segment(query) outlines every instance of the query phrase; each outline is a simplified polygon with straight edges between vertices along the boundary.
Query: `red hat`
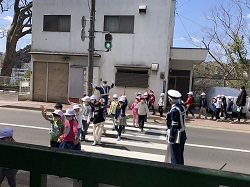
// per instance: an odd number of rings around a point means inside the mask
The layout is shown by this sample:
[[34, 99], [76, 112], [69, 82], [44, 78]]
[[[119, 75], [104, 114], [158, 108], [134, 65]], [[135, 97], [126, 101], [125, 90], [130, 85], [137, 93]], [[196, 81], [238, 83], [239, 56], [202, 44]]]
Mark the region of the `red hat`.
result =
[[154, 90], [150, 90], [150, 92], [154, 93]]

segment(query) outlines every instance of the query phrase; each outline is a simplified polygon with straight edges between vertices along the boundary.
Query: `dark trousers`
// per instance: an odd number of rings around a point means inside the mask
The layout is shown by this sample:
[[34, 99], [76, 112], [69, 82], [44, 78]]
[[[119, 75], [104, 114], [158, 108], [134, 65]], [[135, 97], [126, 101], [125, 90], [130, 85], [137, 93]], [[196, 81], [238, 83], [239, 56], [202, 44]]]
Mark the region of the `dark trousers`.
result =
[[243, 107], [241, 107], [240, 112], [238, 114], [238, 121], [240, 121], [241, 117], [242, 115], [244, 119], [247, 119], [246, 114], [247, 113], [242, 113]]
[[116, 125], [115, 128], [118, 133], [118, 136], [121, 136], [122, 131], [125, 129], [125, 125]]
[[183, 142], [179, 144], [170, 144], [171, 161], [172, 164], [179, 164], [184, 165], [184, 148], [185, 142]]
[[146, 116], [147, 115], [138, 115], [138, 120], [139, 128], [142, 129], [144, 128], [144, 124]]
[[82, 120], [83, 128], [82, 134], [82, 138], [84, 141], [87, 133], [88, 127], [87, 121], [86, 120]]
[[7, 178], [9, 186], [12, 187], [16, 187], [16, 175], [18, 170], [14, 169], [4, 168], [5, 167], [0, 167], [0, 187], [1, 185], [1, 184], [6, 176], [6, 178]]
[[60, 143], [55, 141], [52, 141], [51, 139], [50, 143], [50, 147], [55, 147], [59, 148]]
[[163, 106], [159, 106], [158, 111], [159, 112], [161, 117], [163, 116]]
[[216, 117], [215, 115], [216, 119], [220, 119], [220, 116], [221, 108], [216, 108]]
[[149, 110], [151, 107], [154, 115], [155, 113], [154, 105], [153, 104], [149, 102], [148, 106]]
[[187, 116], [189, 111], [191, 115], [194, 116], [194, 114], [191, 109], [191, 107], [188, 107], [188, 111], [187, 109], [186, 114]]

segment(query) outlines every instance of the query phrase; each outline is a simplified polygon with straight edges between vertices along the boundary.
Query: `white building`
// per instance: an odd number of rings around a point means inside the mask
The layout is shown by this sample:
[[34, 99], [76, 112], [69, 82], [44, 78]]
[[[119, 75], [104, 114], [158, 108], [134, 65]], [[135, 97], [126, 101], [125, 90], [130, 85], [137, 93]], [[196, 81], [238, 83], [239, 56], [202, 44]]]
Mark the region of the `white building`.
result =
[[[117, 85], [111, 90], [110, 95], [125, 93], [131, 102], [134, 100], [135, 92], [139, 91], [143, 92], [153, 89], [158, 101], [158, 94], [171, 88], [178, 89], [183, 95], [185, 100], [187, 91], [191, 90], [193, 69], [194, 64], [205, 60], [207, 53], [207, 49], [196, 49], [172, 48], [173, 39], [175, 0], [96, 0], [96, 15], [95, 30], [101, 32], [96, 32], [95, 45], [95, 50], [104, 50], [104, 38], [106, 31], [110, 31], [113, 37], [113, 43], [112, 51], [108, 52], [96, 51], [94, 62], [94, 84], [98, 85], [102, 84], [102, 80], [107, 80], [110, 84], [113, 79]], [[88, 48], [89, 40], [81, 41], [81, 31], [82, 29], [81, 20], [83, 16], [88, 19], [90, 13], [88, 1], [84, 0], [33, 0], [32, 51], [32, 83], [31, 94], [33, 100], [52, 102], [58, 101], [67, 102], [69, 97], [81, 97], [86, 90], [86, 72], [88, 61]], [[85, 33], [88, 35], [89, 23], [87, 20], [85, 29]], [[155, 71], [151, 68], [153, 64], [159, 64]], [[96, 90], [94, 94], [99, 94]]]

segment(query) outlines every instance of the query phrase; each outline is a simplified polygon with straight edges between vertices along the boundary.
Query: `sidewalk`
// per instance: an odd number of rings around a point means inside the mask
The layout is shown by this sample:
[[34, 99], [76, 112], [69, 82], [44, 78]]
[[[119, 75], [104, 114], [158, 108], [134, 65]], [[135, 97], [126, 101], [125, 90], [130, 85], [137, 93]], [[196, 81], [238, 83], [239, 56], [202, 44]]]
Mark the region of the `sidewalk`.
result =
[[[250, 120], [246, 122], [243, 122], [243, 121], [239, 124], [231, 124], [228, 122], [218, 122], [210, 120], [191, 118], [187, 118], [186, 123], [187, 127], [195, 127], [212, 128], [217, 129], [230, 130], [235, 131], [233, 130], [240, 131], [249, 131], [250, 133], [250, 123], [249, 125]], [[23, 109], [30, 110], [40, 110], [40, 106], [42, 105], [50, 111], [54, 110], [55, 103], [49, 103], [33, 101], [1, 101], [0, 103], [0, 107], [7, 108]], [[148, 122], [155, 123], [165, 123], [165, 116], [163, 117], [158, 116], [160, 115], [152, 115], [148, 118]], [[128, 115], [128, 121], [132, 121], [132, 112], [133, 111], [129, 110], [127, 111]], [[63, 108], [64, 112], [67, 109], [72, 107], [73, 106], [67, 104], [63, 104]]]

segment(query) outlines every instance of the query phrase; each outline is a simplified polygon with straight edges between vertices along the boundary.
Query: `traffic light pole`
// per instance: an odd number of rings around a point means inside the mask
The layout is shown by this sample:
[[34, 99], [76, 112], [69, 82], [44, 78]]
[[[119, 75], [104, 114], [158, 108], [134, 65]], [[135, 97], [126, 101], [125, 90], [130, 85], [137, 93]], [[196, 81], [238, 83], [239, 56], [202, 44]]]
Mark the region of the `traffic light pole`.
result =
[[95, 35], [95, 0], [91, 0], [90, 20], [89, 35], [89, 47], [88, 52], [89, 50], [88, 57], [88, 92], [88, 96], [90, 96], [92, 95], [93, 79], [93, 73], [94, 55], [95, 49], [94, 45]]

